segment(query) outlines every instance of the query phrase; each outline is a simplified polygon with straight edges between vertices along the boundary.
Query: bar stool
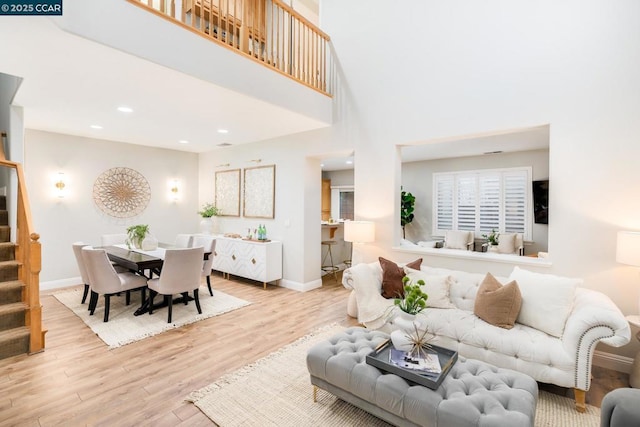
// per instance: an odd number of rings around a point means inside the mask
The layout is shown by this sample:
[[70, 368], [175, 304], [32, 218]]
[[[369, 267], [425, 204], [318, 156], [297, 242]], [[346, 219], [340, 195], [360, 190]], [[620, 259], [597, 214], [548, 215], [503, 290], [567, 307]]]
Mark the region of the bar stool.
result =
[[[336, 282], [338, 281], [336, 272], [340, 269], [334, 264], [331, 247], [337, 244], [337, 241], [333, 240], [326, 240], [321, 242], [321, 246], [327, 246], [327, 251], [324, 256], [322, 262], [321, 270], [327, 273], [332, 273]], [[326, 264], [327, 257], [329, 258], [330, 264]]]

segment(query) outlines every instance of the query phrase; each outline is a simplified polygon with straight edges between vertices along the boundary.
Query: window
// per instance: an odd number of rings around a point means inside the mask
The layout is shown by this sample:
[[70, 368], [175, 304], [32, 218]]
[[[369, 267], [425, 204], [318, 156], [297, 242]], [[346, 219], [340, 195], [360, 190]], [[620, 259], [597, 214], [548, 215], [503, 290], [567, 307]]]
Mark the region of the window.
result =
[[531, 239], [530, 191], [531, 185], [531, 168], [514, 168], [444, 173], [433, 173], [433, 235], [444, 235], [446, 230], [463, 230], [474, 231], [476, 238], [494, 229], [499, 232], [509, 232], [522, 233], [525, 239]]

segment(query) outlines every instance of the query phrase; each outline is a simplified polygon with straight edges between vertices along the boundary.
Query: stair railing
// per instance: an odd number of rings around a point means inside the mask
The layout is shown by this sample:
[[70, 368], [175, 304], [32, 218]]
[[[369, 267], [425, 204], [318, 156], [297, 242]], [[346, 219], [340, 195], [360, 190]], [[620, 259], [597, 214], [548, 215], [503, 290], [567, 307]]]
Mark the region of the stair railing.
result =
[[17, 201], [16, 260], [19, 264], [18, 277], [24, 285], [22, 296], [22, 301], [27, 305], [25, 323], [30, 330], [30, 353], [35, 353], [43, 350], [45, 346], [45, 331], [42, 326], [42, 307], [40, 301], [39, 276], [41, 269], [41, 245], [39, 241], [40, 236], [34, 232], [32, 217], [27, 192], [22, 164], [6, 160], [4, 152], [4, 142], [7, 136], [3, 132], [0, 154], [0, 165], [15, 169], [17, 177]]
[[127, 1], [182, 26], [217, 43], [232, 49], [251, 58], [256, 61], [326, 95], [332, 96], [332, 86], [330, 82], [331, 70], [330, 37], [289, 6], [277, 0], [128, 0]]

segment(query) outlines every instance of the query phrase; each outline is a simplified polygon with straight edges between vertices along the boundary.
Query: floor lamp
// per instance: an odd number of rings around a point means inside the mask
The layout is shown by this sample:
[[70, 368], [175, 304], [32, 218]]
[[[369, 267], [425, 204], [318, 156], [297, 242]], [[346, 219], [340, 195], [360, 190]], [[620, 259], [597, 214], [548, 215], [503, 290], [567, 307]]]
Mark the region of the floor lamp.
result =
[[[617, 235], [616, 261], [620, 263], [640, 267], [640, 232], [623, 231], [619, 231]], [[640, 352], [638, 352], [634, 359], [630, 376], [630, 386], [636, 388], [640, 388]], [[626, 316], [627, 321], [636, 327], [640, 327], [640, 314]], [[635, 337], [640, 341], [640, 332], [638, 332]], [[640, 311], [640, 301], [638, 307]]]
[[351, 259], [345, 260], [345, 264], [351, 265], [353, 257], [353, 243], [369, 243], [375, 241], [375, 223], [371, 221], [344, 221], [344, 240], [352, 243], [351, 254]]

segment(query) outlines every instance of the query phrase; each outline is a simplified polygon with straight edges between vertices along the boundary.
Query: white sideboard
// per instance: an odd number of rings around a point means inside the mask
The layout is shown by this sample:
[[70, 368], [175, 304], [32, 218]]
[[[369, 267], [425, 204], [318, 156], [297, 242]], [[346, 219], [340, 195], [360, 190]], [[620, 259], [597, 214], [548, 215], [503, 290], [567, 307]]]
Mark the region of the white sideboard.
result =
[[262, 282], [265, 289], [268, 282], [277, 281], [282, 278], [282, 245], [280, 241], [274, 241], [264, 242], [234, 238], [221, 237], [217, 237], [214, 253], [213, 270], [219, 271], [228, 275], [234, 275]]

